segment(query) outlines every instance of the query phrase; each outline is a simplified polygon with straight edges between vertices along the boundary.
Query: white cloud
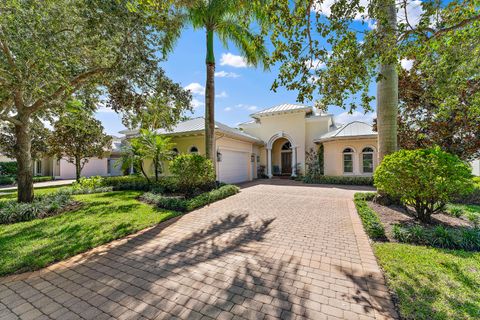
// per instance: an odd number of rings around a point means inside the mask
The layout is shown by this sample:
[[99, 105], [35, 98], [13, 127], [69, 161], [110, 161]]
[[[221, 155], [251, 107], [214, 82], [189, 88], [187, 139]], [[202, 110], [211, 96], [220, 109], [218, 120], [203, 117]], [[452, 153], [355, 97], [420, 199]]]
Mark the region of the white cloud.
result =
[[224, 108], [224, 111], [231, 111], [235, 109], [251, 111], [255, 111], [259, 109], [258, 108], [256, 105], [242, 104], [238, 104], [233, 107], [228, 107]]
[[221, 59], [220, 61], [220, 65], [225, 66], [229, 66], [237, 68], [243, 68], [248, 67], [248, 65], [247, 61], [244, 57], [230, 53], [222, 53]]
[[400, 62], [403, 69], [408, 70], [406, 71], [410, 71], [413, 65], [413, 61], [415, 60], [404, 59], [403, 58]]
[[406, 7], [406, 15], [405, 13], [405, 9], [403, 3], [401, 5], [397, 5], [398, 12], [397, 13], [397, 18], [398, 22], [404, 23], [408, 23], [406, 18], [408, 18], [408, 22], [412, 27], [416, 27], [418, 24], [420, 20], [421, 16], [424, 12], [422, 6], [422, 1], [418, 0], [411, 0], [413, 1], [408, 1]]
[[222, 78], [236, 78], [240, 77], [240, 75], [236, 73], [232, 72], [227, 72], [222, 70], [214, 73], [215, 77]]
[[190, 83], [190, 84], [184, 87], [184, 89], [189, 90], [190, 90], [193, 95], [205, 95], [205, 86], [204, 88], [201, 84], [194, 82], [195, 83]]
[[[422, 4], [422, 0], [408, 0], [406, 7], [406, 16], [405, 14], [405, 9], [402, 2], [397, 3], [397, 20], [402, 23], [406, 23], [406, 17], [408, 18], [408, 21], [412, 27], [416, 27], [423, 13]], [[376, 29], [376, 22], [368, 17], [367, 8], [370, 4], [370, 0], [360, 0], [359, 5], [365, 8], [363, 13], [358, 12], [355, 16], [354, 19], [358, 21], [366, 21], [370, 29]], [[312, 10], [316, 12], [320, 12], [328, 17], [331, 15], [331, 7], [338, 0], [317, 0], [316, 4], [314, 5]]]
[[335, 122], [338, 124], [346, 124], [355, 121], [360, 121], [372, 124], [375, 117], [375, 113], [368, 113], [366, 114], [362, 112], [356, 111], [355, 111], [350, 114], [346, 111], [335, 116]]
[[305, 61], [305, 63], [306, 67], [311, 69], [314, 70], [320, 69], [325, 67], [326, 66], [325, 62], [321, 61], [318, 59], [309, 59]]
[[220, 93], [215, 95], [215, 97], [220, 98], [224, 98], [228, 97], [228, 95], [225, 91], [221, 91]]
[[195, 98], [193, 99], [192, 99], [191, 103], [194, 109], [205, 106], [205, 103], [204, 102], [199, 100]]
[[[332, 5], [337, 1], [335, 0], [317, 0], [314, 6], [313, 7], [313, 11], [322, 13], [327, 17], [331, 15], [331, 9]], [[367, 17], [366, 8], [364, 13], [362, 13], [358, 12], [355, 16], [355, 20], [367, 20]], [[359, 5], [365, 8], [369, 5], [369, 0], [360, 0]]]

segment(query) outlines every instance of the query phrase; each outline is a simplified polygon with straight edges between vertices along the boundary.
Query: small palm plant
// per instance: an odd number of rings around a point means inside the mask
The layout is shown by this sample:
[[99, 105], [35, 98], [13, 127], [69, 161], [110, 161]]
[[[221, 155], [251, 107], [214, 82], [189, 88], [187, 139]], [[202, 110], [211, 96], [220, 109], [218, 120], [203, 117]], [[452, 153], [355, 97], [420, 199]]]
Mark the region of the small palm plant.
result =
[[172, 159], [175, 153], [172, 150], [174, 146], [170, 138], [161, 135], [152, 130], [142, 129], [139, 137], [130, 140], [128, 144], [122, 148], [122, 156], [119, 163], [121, 164], [123, 170], [127, 170], [132, 167], [140, 171], [149, 182], [151, 181], [145, 167], [145, 160], [152, 160], [155, 181], [159, 181], [159, 176], [163, 171], [163, 167], [162, 163]]
[[175, 144], [171, 142], [170, 137], [162, 136], [153, 131], [142, 129], [139, 137], [137, 142], [142, 146], [144, 157], [148, 159], [151, 159], [153, 164], [155, 181], [159, 181], [159, 176], [163, 171], [163, 167], [162, 163], [165, 161], [169, 161], [173, 158], [174, 154], [172, 150]]

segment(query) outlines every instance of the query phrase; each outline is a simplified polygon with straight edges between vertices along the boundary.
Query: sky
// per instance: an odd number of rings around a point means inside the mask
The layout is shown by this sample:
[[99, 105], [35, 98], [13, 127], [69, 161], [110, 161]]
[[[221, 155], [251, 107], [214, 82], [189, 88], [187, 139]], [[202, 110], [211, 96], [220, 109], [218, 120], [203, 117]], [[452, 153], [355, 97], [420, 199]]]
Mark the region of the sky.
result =
[[[214, 45], [216, 63], [215, 84], [216, 95], [215, 102], [215, 120], [236, 128], [239, 123], [252, 119], [248, 116], [257, 111], [285, 103], [296, 103], [297, 93], [280, 88], [275, 93], [270, 88], [278, 73], [278, 66], [266, 71], [261, 66], [256, 68], [248, 65], [233, 44], [226, 49], [216, 37]], [[204, 90], [206, 74], [205, 59], [205, 33], [201, 30], [185, 29], [174, 50], [161, 65], [171, 79], [192, 91], [193, 98], [192, 103], [194, 107], [193, 113], [188, 112], [186, 116], [195, 117], [204, 115]], [[346, 123], [358, 120], [372, 123], [375, 113], [364, 114], [363, 110], [358, 110], [350, 114], [340, 107], [330, 106], [328, 112], [335, 115], [336, 123]], [[97, 119], [101, 120], [108, 134], [118, 135], [118, 131], [125, 129], [121, 122], [121, 116], [108, 109], [102, 108], [96, 115]], [[375, 96], [375, 85], [372, 81], [370, 88], [370, 95]], [[420, 1], [412, 1], [414, 11], [419, 8]], [[408, 67], [409, 61], [402, 61], [403, 67]], [[373, 27], [369, 22], [365, 27]], [[313, 105], [313, 101], [305, 104]], [[323, 3], [335, 1], [329, 0]], [[328, 10], [324, 8], [328, 16]], [[373, 101], [372, 106], [376, 106]]]

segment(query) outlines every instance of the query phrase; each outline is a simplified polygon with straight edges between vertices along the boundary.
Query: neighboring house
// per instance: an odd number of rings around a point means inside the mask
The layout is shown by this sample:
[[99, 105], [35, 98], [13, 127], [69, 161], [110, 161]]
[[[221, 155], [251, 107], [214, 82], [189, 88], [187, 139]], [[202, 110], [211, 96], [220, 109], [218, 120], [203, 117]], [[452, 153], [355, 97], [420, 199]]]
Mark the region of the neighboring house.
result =
[[480, 160], [477, 159], [477, 160], [472, 161], [471, 163], [473, 171], [473, 174], [477, 176], [480, 176]]
[[[122, 141], [122, 138], [112, 137], [112, 146], [110, 150], [106, 150], [103, 158], [90, 158], [82, 170], [82, 176], [88, 177], [97, 175], [102, 176], [116, 176], [123, 175], [122, 171], [116, 164], [120, 157]], [[32, 164], [32, 168], [34, 176], [51, 176], [57, 179], [76, 179], [75, 167], [74, 164], [68, 162], [66, 158], [57, 159], [56, 157], [43, 157], [42, 159], [34, 160]], [[15, 161], [15, 159], [11, 159], [0, 154], [0, 162], [4, 162]]]

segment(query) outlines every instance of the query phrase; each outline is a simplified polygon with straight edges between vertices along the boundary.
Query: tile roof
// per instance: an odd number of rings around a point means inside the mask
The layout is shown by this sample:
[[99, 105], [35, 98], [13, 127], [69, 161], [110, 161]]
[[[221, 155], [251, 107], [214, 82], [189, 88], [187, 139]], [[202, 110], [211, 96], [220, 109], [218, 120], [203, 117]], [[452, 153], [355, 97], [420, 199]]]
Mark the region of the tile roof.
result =
[[283, 104], [259, 111], [250, 115], [252, 117], [260, 116], [262, 115], [276, 113], [292, 111], [298, 110], [302, 110], [313, 111], [313, 108], [310, 106], [295, 104]]
[[326, 133], [317, 138], [316, 140], [328, 140], [336, 138], [366, 136], [377, 135], [377, 132], [373, 132], [373, 126], [367, 123], [358, 121], [354, 121], [332, 131]]

